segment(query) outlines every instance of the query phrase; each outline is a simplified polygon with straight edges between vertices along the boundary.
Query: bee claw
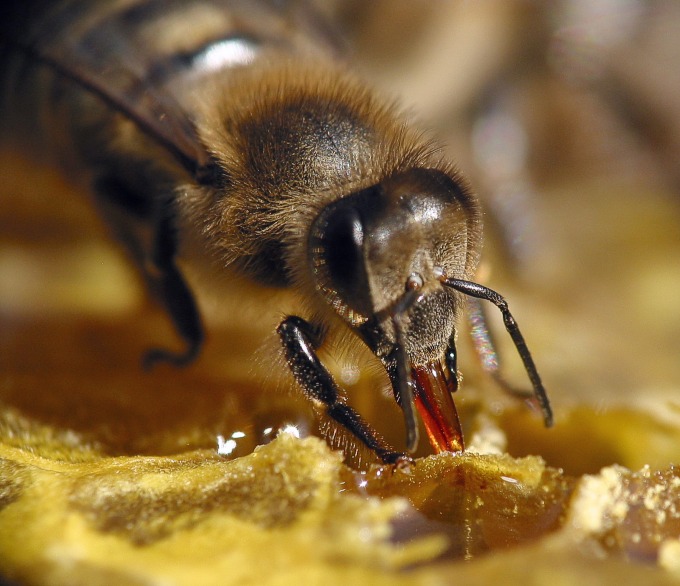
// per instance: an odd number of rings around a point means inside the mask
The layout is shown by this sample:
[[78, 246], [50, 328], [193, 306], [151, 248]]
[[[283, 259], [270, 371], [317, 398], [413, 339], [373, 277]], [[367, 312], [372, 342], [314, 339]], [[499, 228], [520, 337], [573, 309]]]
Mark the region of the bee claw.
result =
[[145, 352], [141, 361], [142, 367], [144, 371], [149, 372], [159, 364], [164, 363], [177, 367], [185, 367], [192, 363], [198, 356], [198, 350], [191, 347], [184, 352], [175, 352], [161, 348], [152, 348]]

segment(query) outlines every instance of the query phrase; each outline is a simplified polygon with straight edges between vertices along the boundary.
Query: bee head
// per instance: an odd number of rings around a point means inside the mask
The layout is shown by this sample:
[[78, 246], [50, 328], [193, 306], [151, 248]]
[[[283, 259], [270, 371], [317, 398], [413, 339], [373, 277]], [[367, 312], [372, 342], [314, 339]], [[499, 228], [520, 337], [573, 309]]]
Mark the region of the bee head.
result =
[[[390, 176], [378, 184], [346, 196], [326, 206], [314, 223], [310, 233], [309, 258], [318, 291], [339, 315], [362, 335], [379, 357], [387, 355], [396, 342], [393, 319], [398, 314], [403, 327], [403, 345], [411, 363], [415, 365], [424, 364], [442, 355], [454, 328], [457, 305], [454, 292], [441, 286], [439, 278], [442, 273], [467, 278], [474, 270], [479, 242], [479, 225], [477, 204], [457, 178], [440, 170], [415, 168]], [[419, 294], [410, 304], [401, 303], [406, 293], [417, 288]]]
[[[412, 451], [417, 443], [417, 428], [413, 405], [418, 407], [431, 437], [441, 429], [448, 430], [458, 423], [450, 393], [456, 373], [442, 371], [449, 366], [444, 357], [455, 329], [458, 305], [458, 293], [441, 283], [444, 275], [468, 278], [474, 271], [480, 239], [478, 205], [455, 175], [434, 169], [413, 168], [390, 176], [378, 184], [346, 196], [326, 206], [314, 222], [309, 238], [309, 260], [318, 291], [345, 322], [359, 334], [385, 366], [390, 376], [396, 400], [404, 411], [407, 428], [407, 445]], [[432, 442], [442, 449], [461, 449], [454, 443], [438, 439]], [[439, 374], [423, 376], [423, 372]]]

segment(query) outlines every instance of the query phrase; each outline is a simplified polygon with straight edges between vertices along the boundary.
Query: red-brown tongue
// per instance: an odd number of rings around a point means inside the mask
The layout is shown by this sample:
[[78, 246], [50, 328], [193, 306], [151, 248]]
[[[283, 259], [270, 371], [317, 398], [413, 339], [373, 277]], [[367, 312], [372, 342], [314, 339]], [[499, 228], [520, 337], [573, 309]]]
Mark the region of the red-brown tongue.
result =
[[412, 367], [412, 378], [415, 384], [415, 404], [423, 421], [431, 444], [437, 453], [444, 451], [462, 451], [464, 447], [463, 435], [458, 415], [451, 393], [455, 389], [453, 380], [446, 377], [439, 361], [422, 366]]

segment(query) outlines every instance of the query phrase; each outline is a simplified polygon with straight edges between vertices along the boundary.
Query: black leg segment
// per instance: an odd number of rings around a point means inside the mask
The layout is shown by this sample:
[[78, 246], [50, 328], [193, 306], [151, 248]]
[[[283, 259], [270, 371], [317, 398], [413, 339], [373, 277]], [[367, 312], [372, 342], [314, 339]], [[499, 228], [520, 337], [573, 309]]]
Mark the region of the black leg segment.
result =
[[[94, 185], [99, 208], [117, 237], [128, 249], [139, 268], [151, 293], [158, 299], [167, 311], [176, 330], [186, 345], [186, 349], [178, 352], [157, 348], [149, 350], [143, 358], [143, 366], [148, 369], [160, 361], [179, 366], [187, 365], [198, 356], [204, 339], [204, 335], [200, 317], [193, 295], [176, 263], [176, 256], [178, 249], [178, 239], [173, 201], [164, 191], [143, 191], [135, 181], [129, 184], [116, 175], [103, 175], [96, 180]], [[123, 166], [119, 176], [127, 177]], [[142, 177], [138, 183], [146, 185]]]
[[453, 335], [449, 338], [449, 343], [445, 353], [445, 361], [449, 376], [451, 377], [451, 385], [453, 392], [457, 391], [459, 387], [458, 371], [457, 366], [457, 350], [455, 344], [455, 339]]
[[342, 391], [328, 371], [320, 361], [316, 351], [320, 342], [319, 335], [309, 323], [297, 316], [289, 316], [278, 326], [277, 330], [284, 348], [287, 363], [300, 387], [307, 397], [330, 418], [342, 426], [378, 456], [384, 463], [395, 463], [407, 457], [403, 454], [392, 450], [362, 418], [356, 411], [346, 404]]
[[177, 247], [177, 236], [170, 210], [167, 206], [161, 213], [155, 231], [154, 248], [148, 265], [144, 269], [150, 287], [165, 307], [178, 333], [187, 345], [183, 352], [176, 352], [161, 348], [152, 348], [144, 355], [143, 362], [144, 368], [149, 368], [160, 362], [166, 362], [178, 366], [184, 366], [192, 362], [199, 355], [204, 339], [204, 333], [199, 312], [193, 295], [175, 262]]

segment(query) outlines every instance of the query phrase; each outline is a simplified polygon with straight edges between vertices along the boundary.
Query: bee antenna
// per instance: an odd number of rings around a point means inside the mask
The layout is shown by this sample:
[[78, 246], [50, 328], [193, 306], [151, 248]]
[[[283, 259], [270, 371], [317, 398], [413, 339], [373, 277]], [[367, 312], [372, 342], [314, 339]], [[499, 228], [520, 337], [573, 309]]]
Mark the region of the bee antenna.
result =
[[553, 414], [547, 394], [530, 352], [516, 322], [509, 309], [506, 301], [498, 292], [474, 282], [464, 280], [448, 278], [443, 275], [439, 278], [443, 284], [469, 296], [489, 301], [498, 307], [502, 314], [505, 327], [511, 337], [520, 356], [533, 387], [534, 394], [541, 409], [546, 427], [551, 427], [553, 423]]

